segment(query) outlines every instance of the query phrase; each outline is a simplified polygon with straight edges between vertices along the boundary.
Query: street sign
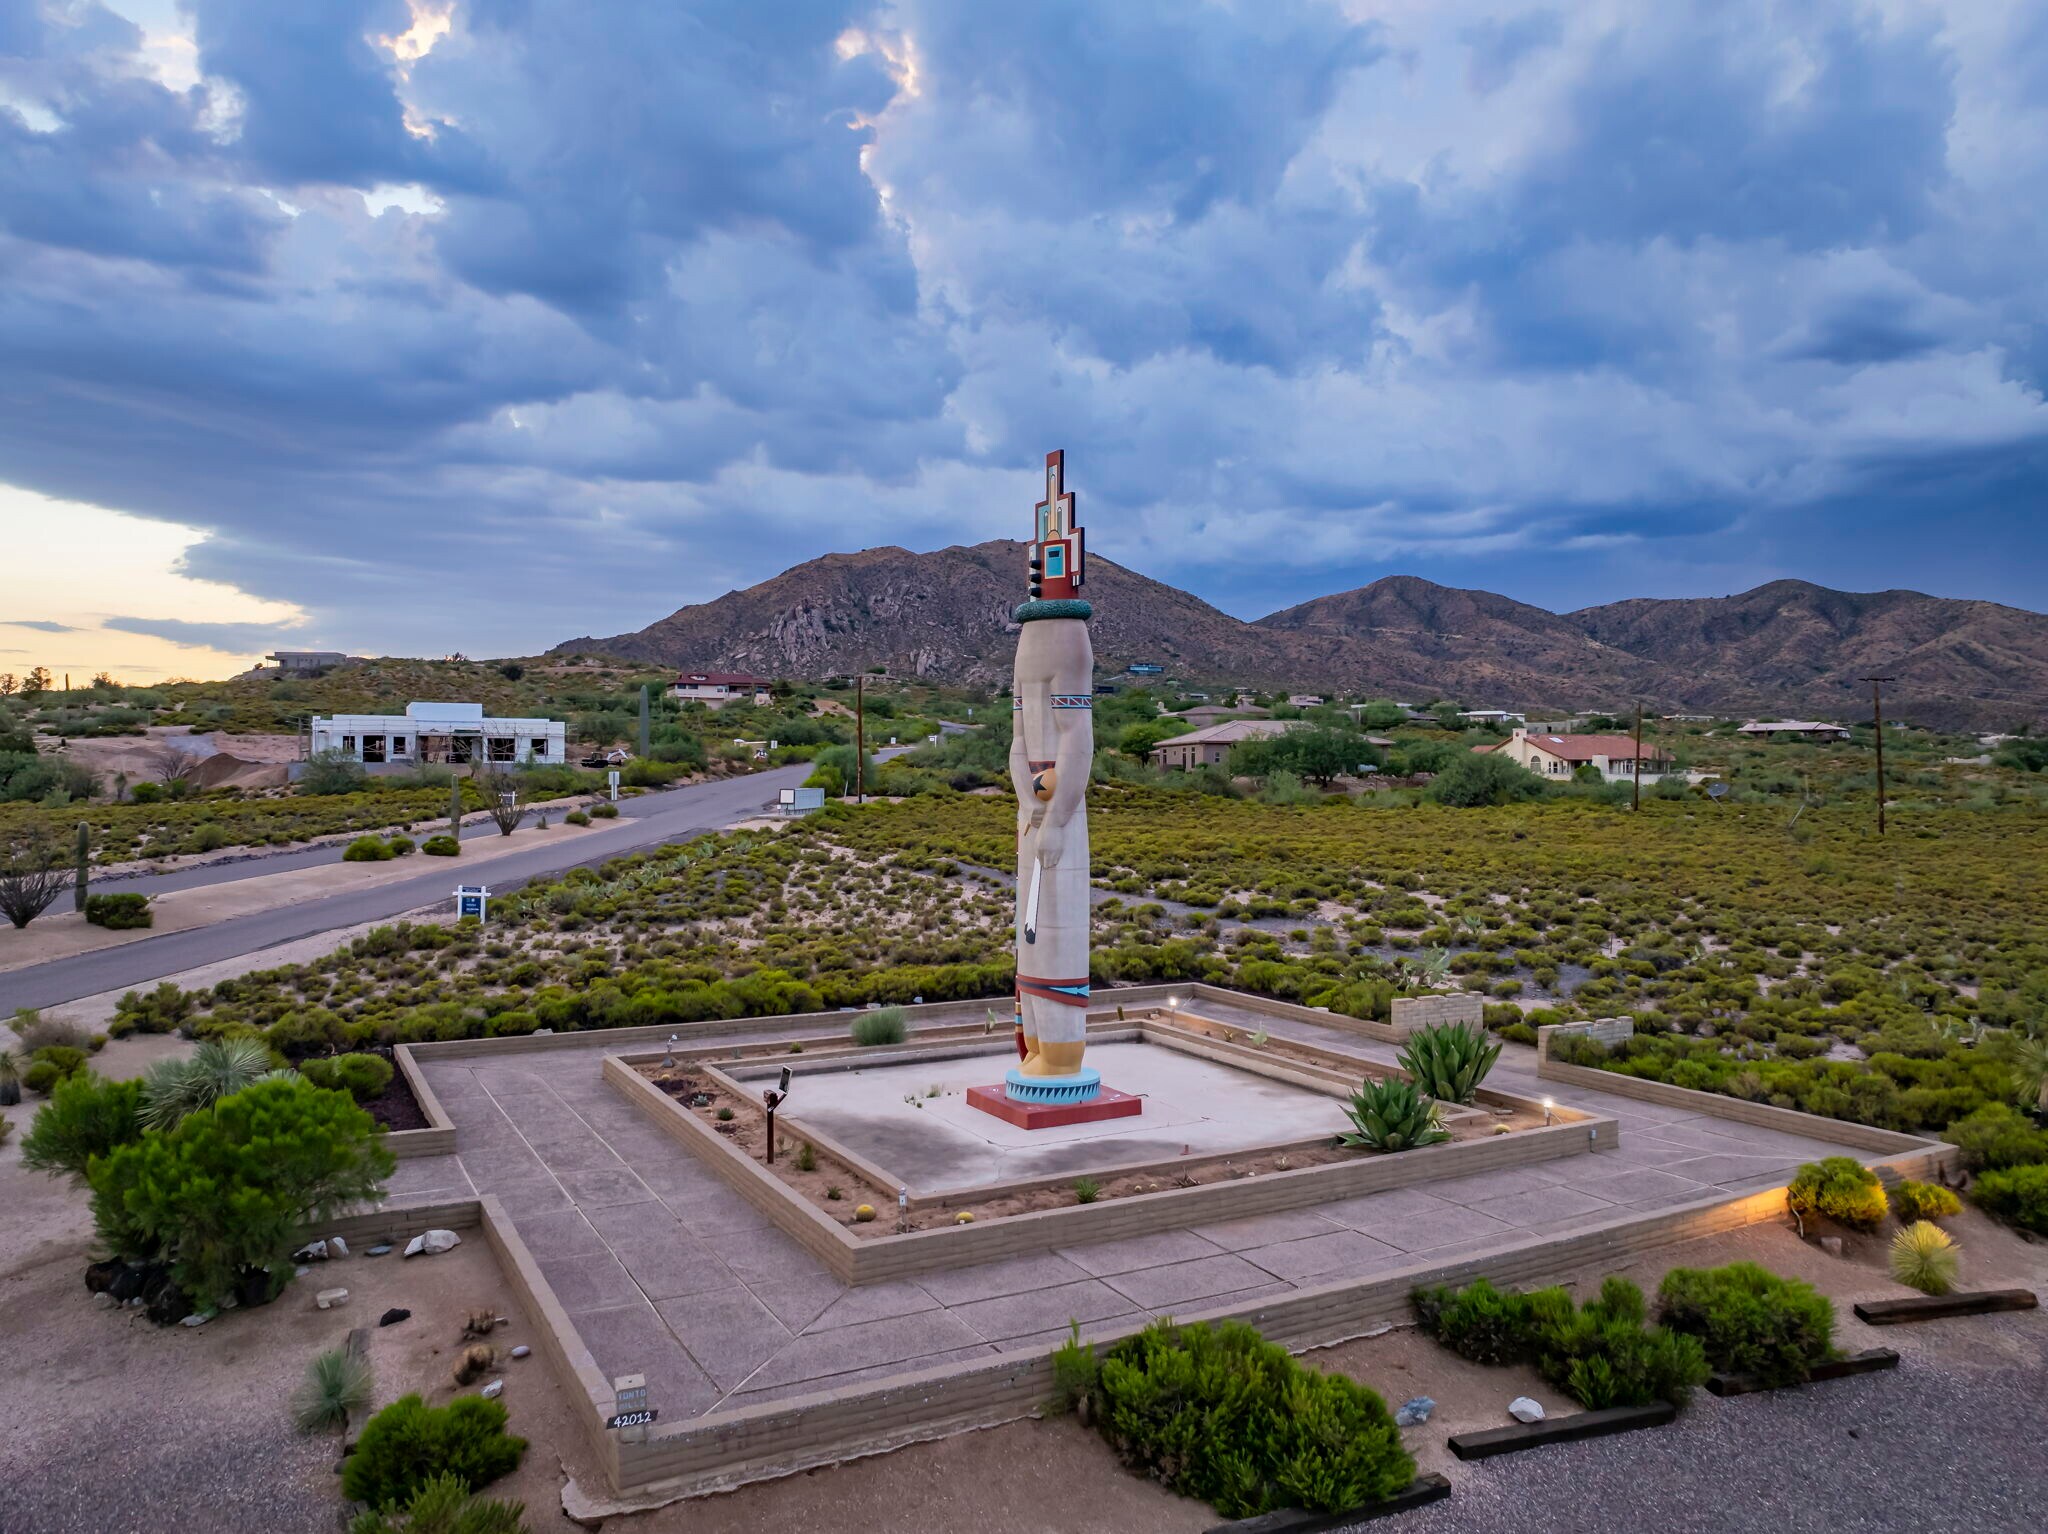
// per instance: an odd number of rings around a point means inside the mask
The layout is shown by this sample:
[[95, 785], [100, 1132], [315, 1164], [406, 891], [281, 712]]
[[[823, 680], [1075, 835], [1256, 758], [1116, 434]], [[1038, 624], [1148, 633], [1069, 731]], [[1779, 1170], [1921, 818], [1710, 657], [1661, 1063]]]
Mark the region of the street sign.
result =
[[486, 886], [458, 886], [454, 893], [458, 903], [458, 917], [484, 919], [490, 892]]
[[621, 772], [615, 769], [608, 772], [608, 785], [610, 799], [614, 801], [618, 799], [621, 780]]

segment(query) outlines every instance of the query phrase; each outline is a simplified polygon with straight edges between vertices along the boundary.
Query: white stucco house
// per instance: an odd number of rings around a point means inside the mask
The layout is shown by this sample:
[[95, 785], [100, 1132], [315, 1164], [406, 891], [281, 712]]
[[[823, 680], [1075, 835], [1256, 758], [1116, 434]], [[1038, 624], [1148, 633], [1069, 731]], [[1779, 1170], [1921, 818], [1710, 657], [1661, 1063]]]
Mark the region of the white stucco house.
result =
[[541, 718], [486, 718], [481, 703], [409, 702], [404, 715], [343, 714], [311, 720], [311, 751], [316, 754], [332, 750], [366, 764], [407, 763], [562, 764], [566, 759], [566, 726], [563, 721]]
[[764, 708], [772, 703], [772, 679], [741, 673], [680, 673], [668, 689], [669, 695], [680, 702], [694, 702], [717, 708], [734, 701], [746, 701]]
[[[1518, 726], [1507, 741], [1474, 746], [1475, 753], [1496, 753], [1507, 757], [1531, 772], [1553, 780], [1570, 779], [1581, 766], [1594, 766], [1608, 782], [1634, 776], [1636, 768], [1636, 744], [1630, 736], [1613, 734], [1534, 734]], [[1642, 748], [1641, 775], [1652, 782], [1673, 769], [1673, 758], [1659, 747], [1647, 744]]]

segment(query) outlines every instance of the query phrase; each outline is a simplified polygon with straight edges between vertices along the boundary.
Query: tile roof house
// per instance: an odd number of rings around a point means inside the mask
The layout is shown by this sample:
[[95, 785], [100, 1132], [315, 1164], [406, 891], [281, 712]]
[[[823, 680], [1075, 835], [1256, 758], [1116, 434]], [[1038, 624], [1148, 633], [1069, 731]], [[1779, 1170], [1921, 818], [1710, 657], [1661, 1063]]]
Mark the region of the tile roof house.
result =
[[1293, 722], [1267, 719], [1239, 719], [1216, 724], [1159, 742], [1149, 753], [1152, 763], [1162, 768], [1186, 769], [1206, 765], [1221, 765], [1226, 761], [1232, 747], [1244, 740], [1277, 736], [1293, 726]]
[[[1533, 734], [1518, 726], [1509, 740], [1473, 747], [1476, 753], [1500, 753], [1532, 772], [1549, 779], [1569, 779], [1580, 766], [1594, 766], [1607, 779], [1628, 777], [1634, 774], [1637, 747], [1631, 736], [1616, 734]], [[1659, 747], [1644, 745], [1641, 771], [1652, 776], [1671, 769], [1673, 758]]]
[[1835, 723], [1814, 721], [1778, 720], [1774, 721], [1748, 722], [1738, 727], [1735, 734], [1756, 738], [1774, 738], [1795, 737], [1812, 740], [1848, 740], [1851, 732], [1845, 727]]
[[698, 702], [716, 708], [733, 701], [748, 700], [758, 706], [767, 706], [772, 700], [770, 679], [742, 673], [681, 673], [668, 690], [669, 695], [683, 702]]

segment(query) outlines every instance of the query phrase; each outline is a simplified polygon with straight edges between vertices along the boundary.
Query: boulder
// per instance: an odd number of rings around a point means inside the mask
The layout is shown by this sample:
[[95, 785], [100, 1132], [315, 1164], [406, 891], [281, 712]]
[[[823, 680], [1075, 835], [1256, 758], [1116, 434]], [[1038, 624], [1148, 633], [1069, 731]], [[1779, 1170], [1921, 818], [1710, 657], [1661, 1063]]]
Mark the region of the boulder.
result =
[[1544, 1420], [1545, 1411], [1542, 1405], [1531, 1398], [1524, 1396], [1516, 1398], [1508, 1404], [1508, 1413], [1521, 1423], [1532, 1423]]
[[331, 1258], [344, 1259], [350, 1255], [348, 1247], [343, 1237], [337, 1236], [326, 1239], [326, 1244]]
[[338, 1287], [319, 1291], [316, 1296], [316, 1307], [323, 1311], [345, 1305], [349, 1298], [349, 1292], [346, 1288]]
[[531, 1347], [522, 1344], [511, 1349], [510, 1356], [515, 1359], [522, 1359], [531, 1355]]
[[366, 1249], [365, 1255], [371, 1257], [386, 1255], [393, 1249], [389, 1243], [379, 1243]]
[[107, 1286], [107, 1291], [119, 1302], [125, 1302], [141, 1297], [147, 1271], [141, 1267], [125, 1263], [119, 1263]]
[[117, 1304], [112, 1295], [104, 1290], [95, 1292], [92, 1296], [92, 1302], [97, 1308], [106, 1309], [113, 1309]]
[[408, 1258], [418, 1255], [434, 1255], [447, 1251], [460, 1244], [461, 1239], [457, 1233], [444, 1229], [431, 1229], [410, 1240], [404, 1251], [404, 1256]]
[[405, 1321], [411, 1317], [412, 1313], [408, 1308], [393, 1307], [386, 1310], [379, 1319], [379, 1327], [386, 1327]]
[[480, 1393], [484, 1399], [495, 1399], [503, 1392], [504, 1381], [500, 1379], [492, 1381], [484, 1387]]
[[96, 1294], [107, 1292], [113, 1284], [115, 1279], [125, 1265], [117, 1258], [89, 1264], [85, 1271], [85, 1284], [89, 1292]]
[[192, 1313], [183, 1317], [179, 1325], [190, 1328], [205, 1325], [219, 1313], [214, 1310], [207, 1310]]
[[147, 1300], [147, 1313], [152, 1321], [165, 1326], [181, 1321], [195, 1309], [187, 1295], [166, 1277]]
[[292, 1261], [303, 1264], [329, 1261], [329, 1249], [326, 1240], [317, 1240], [293, 1252]]

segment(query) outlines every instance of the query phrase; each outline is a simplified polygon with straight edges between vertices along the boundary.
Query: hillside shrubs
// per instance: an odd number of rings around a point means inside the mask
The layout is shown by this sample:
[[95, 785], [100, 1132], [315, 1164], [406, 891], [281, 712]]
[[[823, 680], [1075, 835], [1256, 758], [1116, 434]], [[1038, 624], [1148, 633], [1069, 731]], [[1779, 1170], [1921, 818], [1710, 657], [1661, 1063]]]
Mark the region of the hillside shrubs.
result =
[[401, 1507], [365, 1511], [349, 1524], [348, 1534], [527, 1534], [523, 1504], [485, 1499], [473, 1495], [459, 1477], [442, 1474], [427, 1478]]
[[420, 850], [425, 856], [450, 857], [459, 856], [461, 851], [459, 838], [445, 832], [428, 837], [421, 845]]
[[1936, 1222], [1960, 1213], [1961, 1204], [1956, 1194], [1943, 1186], [1904, 1179], [1889, 1191], [1889, 1203], [1894, 1216], [1904, 1223], [1924, 1221]]
[[1885, 1189], [1875, 1173], [1852, 1157], [1837, 1156], [1801, 1165], [1787, 1189], [1789, 1207], [1802, 1218], [1825, 1217], [1849, 1228], [1867, 1231], [1875, 1230], [1889, 1213]]
[[382, 1095], [394, 1076], [394, 1065], [381, 1057], [365, 1053], [350, 1053], [337, 1056], [305, 1059], [298, 1067], [300, 1074], [317, 1087], [327, 1090], [346, 1091], [359, 1102]]
[[1412, 1482], [1415, 1468], [1381, 1396], [1342, 1375], [1312, 1372], [1242, 1321], [1182, 1326], [1160, 1321], [1110, 1347], [1092, 1368], [1082, 1345], [1072, 1341], [1055, 1356], [1055, 1375], [1125, 1464], [1180, 1493], [1209, 1503], [1225, 1518], [1244, 1518], [1290, 1507], [1336, 1512], [1386, 1499]]
[[903, 1044], [907, 1034], [904, 1010], [900, 1007], [884, 1007], [858, 1015], [850, 1027], [851, 1039], [854, 1044], [864, 1046]]
[[418, 1394], [405, 1396], [377, 1413], [366, 1425], [356, 1448], [343, 1465], [342, 1488], [345, 1496], [379, 1511], [405, 1505], [435, 1476], [450, 1476], [471, 1493], [518, 1467], [528, 1442], [505, 1431], [509, 1412], [500, 1401], [462, 1395], [441, 1408], [428, 1407]]
[[83, 911], [87, 922], [111, 930], [129, 930], [153, 927], [153, 917], [148, 894], [134, 892], [88, 894]]
[[354, 862], [366, 862], [390, 860], [396, 855], [384, 837], [373, 835], [362, 835], [351, 841], [342, 853], [343, 861]]
[[1698, 1338], [1710, 1367], [1722, 1372], [1753, 1377], [1771, 1388], [1795, 1384], [1807, 1378], [1814, 1366], [1836, 1356], [1833, 1338], [1835, 1316], [1832, 1302], [1809, 1284], [1780, 1277], [1754, 1263], [1740, 1262], [1713, 1269], [1679, 1268], [1667, 1273], [1658, 1290], [1658, 1320], [1673, 1330]]

